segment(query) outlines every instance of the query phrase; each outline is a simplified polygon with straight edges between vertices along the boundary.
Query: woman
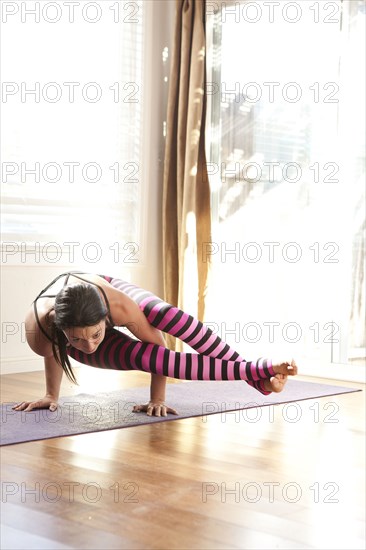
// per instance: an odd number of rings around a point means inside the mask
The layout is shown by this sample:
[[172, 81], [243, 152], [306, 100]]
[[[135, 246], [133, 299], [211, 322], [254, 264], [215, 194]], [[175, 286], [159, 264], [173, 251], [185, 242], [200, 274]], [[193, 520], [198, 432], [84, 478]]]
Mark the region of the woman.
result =
[[[69, 360], [69, 356], [84, 364], [101, 368], [124, 370], [136, 369], [151, 373], [150, 401], [146, 404], [134, 406], [133, 412], [145, 411], [148, 415], [165, 416], [179, 413], [165, 404], [166, 377], [194, 380], [244, 380], [263, 394], [282, 391], [288, 375], [297, 375], [297, 367], [294, 361], [272, 364], [270, 360], [263, 359], [253, 362], [247, 362], [234, 350], [200, 322], [177, 308], [168, 304], [153, 294], [127, 282], [112, 277], [76, 272], [61, 274], [38, 295], [26, 317], [25, 325], [28, 344], [34, 352], [44, 357], [46, 380], [46, 394], [41, 400], [18, 403], [12, 409], [20, 411], [30, 411], [38, 407], [56, 411], [63, 371], [72, 382], [77, 383]], [[197, 353], [180, 353], [167, 350], [161, 331], [168, 333], [189, 344]], [[133, 339], [115, 328], [124, 326], [138, 339]]]

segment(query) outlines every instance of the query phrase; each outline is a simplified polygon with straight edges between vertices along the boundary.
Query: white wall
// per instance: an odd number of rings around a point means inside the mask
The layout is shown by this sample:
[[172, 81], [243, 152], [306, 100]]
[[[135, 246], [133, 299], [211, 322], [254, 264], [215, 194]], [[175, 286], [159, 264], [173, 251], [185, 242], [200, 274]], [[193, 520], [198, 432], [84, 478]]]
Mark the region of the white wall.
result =
[[162, 294], [162, 279], [161, 260], [162, 256], [161, 237], [161, 209], [164, 145], [163, 128], [166, 112], [166, 100], [167, 84], [163, 80], [162, 51], [166, 46], [170, 49], [174, 25], [175, 1], [155, 0], [152, 2], [146, 2], [147, 16], [145, 63], [147, 78], [144, 94], [144, 125], [143, 138], [144, 142], [143, 163], [143, 199], [141, 204], [143, 221], [143, 233], [140, 245], [142, 254], [137, 264], [115, 263], [112, 259], [113, 254], [108, 254], [108, 258], [95, 263], [76, 263], [58, 262], [54, 264], [44, 261], [41, 254], [34, 253], [22, 258], [20, 251], [17, 255], [2, 256], [1, 281], [1, 374], [44, 369], [42, 359], [34, 354], [29, 348], [25, 340], [24, 329], [24, 316], [35, 297], [54, 277], [67, 270], [77, 270], [114, 275], [131, 281], [158, 294]]

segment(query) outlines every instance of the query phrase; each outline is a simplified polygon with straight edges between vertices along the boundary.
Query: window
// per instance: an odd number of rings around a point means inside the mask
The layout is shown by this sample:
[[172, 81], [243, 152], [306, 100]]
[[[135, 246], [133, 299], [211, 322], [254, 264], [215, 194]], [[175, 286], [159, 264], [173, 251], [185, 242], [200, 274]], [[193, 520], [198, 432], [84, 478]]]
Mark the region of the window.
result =
[[51, 242], [62, 251], [70, 243], [96, 243], [99, 247], [140, 242], [141, 222], [139, 214], [141, 162], [142, 92], [144, 17], [144, 2], [140, 0], [129, 2], [85, 2], [73, 3], [13, 2], [2, 8], [2, 131], [3, 135], [2, 166], [2, 243], [22, 243], [29, 248]]
[[[279, 352], [334, 363], [363, 363], [365, 356], [364, 310], [365, 306], [365, 255], [364, 166], [365, 158], [364, 97], [365, 7], [362, 1], [336, 1], [326, 3], [318, 2], [231, 2], [207, 4], [208, 53], [209, 62], [207, 87], [209, 98], [207, 147], [213, 207], [213, 243], [204, 251], [212, 256], [213, 270], [207, 317], [219, 333], [234, 345], [240, 343], [246, 355]], [[218, 301], [222, 321], [217, 320]]]

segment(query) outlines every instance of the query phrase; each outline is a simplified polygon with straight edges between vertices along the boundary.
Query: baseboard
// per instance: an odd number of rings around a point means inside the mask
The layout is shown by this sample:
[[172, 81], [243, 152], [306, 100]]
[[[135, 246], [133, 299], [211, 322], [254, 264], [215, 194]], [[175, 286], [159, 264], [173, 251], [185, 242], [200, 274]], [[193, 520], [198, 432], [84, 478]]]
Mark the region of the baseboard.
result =
[[0, 374], [15, 374], [25, 372], [30, 372], [35, 371], [44, 370], [44, 365], [42, 357], [37, 357], [31, 358], [22, 356], [24, 357], [16, 357], [12, 358], [2, 359], [0, 363]]
[[327, 364], [304, 358], [297, 358], [297, 362], [300, 375], [309, 376], [319, 378], [324, 378], [348, 382], [366, 383], [366, 374], [365, 367], [360, 365], [343, 364], [335, 363], [329, 363]]

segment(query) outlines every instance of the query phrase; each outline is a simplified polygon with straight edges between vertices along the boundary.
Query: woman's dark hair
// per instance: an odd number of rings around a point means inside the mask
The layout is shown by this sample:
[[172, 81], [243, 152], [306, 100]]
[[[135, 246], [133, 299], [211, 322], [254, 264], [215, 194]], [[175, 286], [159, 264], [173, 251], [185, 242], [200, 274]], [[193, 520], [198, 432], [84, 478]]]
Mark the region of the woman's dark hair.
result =
[[68, 379], [73, 383], [78, 384], [76, 378], [71, 366], [67, 352], [67, 339], [63, 330], [73, 327], [83, 327], [96, 325], [107, 317], [109, 310], [108, 305], [105, 304], [97, 288], [88, 284], [75, 284], [75, 285], [64, 287], [56, 296], [54, 305], [49, 314], [54, 310], [54, 320], [50, 323], [51, 327], [53, 356], [62, 367]]

